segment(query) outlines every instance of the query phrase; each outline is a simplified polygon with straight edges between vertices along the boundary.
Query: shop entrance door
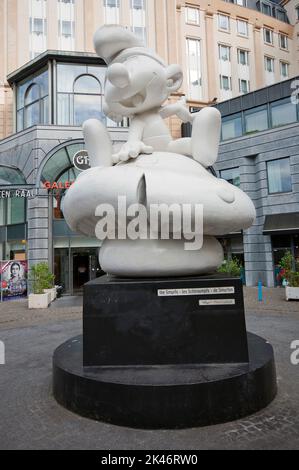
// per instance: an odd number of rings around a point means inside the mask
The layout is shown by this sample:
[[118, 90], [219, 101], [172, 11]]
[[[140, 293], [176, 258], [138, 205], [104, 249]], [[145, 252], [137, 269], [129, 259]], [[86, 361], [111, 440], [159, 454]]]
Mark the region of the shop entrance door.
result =
[[79, 292], [83, 289], [84, 284], [90, 280], [90, 256], [87, 252], [86, 254], [82, 253], [74, 253], [73, 256], [73, 293], [75, 294]]

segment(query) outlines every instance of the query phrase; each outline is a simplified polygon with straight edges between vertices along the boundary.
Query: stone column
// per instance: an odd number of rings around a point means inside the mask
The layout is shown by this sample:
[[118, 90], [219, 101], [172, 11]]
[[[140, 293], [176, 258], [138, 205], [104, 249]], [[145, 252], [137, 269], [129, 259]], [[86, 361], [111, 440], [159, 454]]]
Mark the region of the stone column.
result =
[[27, 204], [28, 235], [28, 259], [29, 269], [34, 265], [40, 262], [44, 262], [49, 263], [49, 241], [52, 239], [49, 236], [49, 224], [48, 220], [49, 212], [49, 204], [48, 191], [40, 188], [36, 197], [32, 199], [28, 199]]
[[260, 24], [256, 24], [253, 26], [254, 36], [254, 49], [253, 54], [255, 58], [255, 87], [256, 89], [260, 88], [264, 86], [264, 61], [262, 44], [262, 40], [261, 35], [264, 33]]
[[257, 216], [253, 226], [243, 232], [244, 257], [245, 261], [246, 283], [247, 286], [256, 286], [260, 279], [266, 287], [273, 287], [274, 284], [271, 238], [263, 235], [264, 220], [265, 219], [261, 202], [259, 185], [257, 179], [257, 173], [260, 169], [256, 161], [257, 157], [244, 157], [240, 167], [241, 189], [246, 192], [255, 204]]
[[205, 17], [206, 29], [206, 38], [207, 52], [206, 56], [207, 60], [208, 89], [208, 100], [212, 100], [216, 97], [218, 97], [218, 93], [217, 84], [218, 83], [217, 76], [215, 60], [217, 60], [217, 56], [212, 53], [208, 53], [208, 48], [213, 46], [215, 40], [214, 31], [214, 17], [212, 11], [206, 11]]

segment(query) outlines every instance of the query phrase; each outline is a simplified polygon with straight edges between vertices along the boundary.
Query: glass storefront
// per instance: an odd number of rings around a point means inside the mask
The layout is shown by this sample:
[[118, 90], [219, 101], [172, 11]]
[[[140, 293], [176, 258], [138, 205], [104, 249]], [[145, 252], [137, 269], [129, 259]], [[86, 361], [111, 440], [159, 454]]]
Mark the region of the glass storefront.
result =
[[77, 142], [66, 145], [53, 154], [44, 166], [41, 177], [42, 184], [50, 184], [49, 195], [49, 201], [52, 214], [53, 265], [53, 271], [55, 275], [55, 283], [63, 287], [63, 293], [72, 295], [81, 293], [85, 283], [98, 277], [104, 274], [99, 265], [98, 258], [98, 253], [100, 242], [96, 238], [92, 239], [85, 237], [71, 231], [64, 219], [62, 208], [64, 195], [70, 184], [74, 182], [80, 172], [73, 167], [72, 163], [75, 153], [84, 149], [83, 142]]

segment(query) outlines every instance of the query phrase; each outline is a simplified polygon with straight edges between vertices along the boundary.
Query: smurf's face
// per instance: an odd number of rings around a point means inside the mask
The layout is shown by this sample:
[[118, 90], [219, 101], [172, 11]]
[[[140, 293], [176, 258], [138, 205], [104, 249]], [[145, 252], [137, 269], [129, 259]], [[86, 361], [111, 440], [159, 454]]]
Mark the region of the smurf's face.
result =
[[128, 117], [148, 111], [161, 106], [173, 91], [178, 90], [182, 82], [182, 71], [178, 65], [174, 65], [167, 67], [163, 65], [153, 58], [141, 55], [132, 56], [121, 62], [115, 62], [108, 67], [105, 88], [105, 97], [104, 112], [112, 119], [118, 121], [124, 117]]

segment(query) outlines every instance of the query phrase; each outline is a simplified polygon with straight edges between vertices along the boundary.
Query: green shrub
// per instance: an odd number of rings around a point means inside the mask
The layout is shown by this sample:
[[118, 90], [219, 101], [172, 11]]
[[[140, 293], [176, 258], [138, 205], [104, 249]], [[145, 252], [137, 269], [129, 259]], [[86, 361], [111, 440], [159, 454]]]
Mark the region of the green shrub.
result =
[[299, 275], [298, 268], [297, 264], [294, 271], [293, 266], [293, 257], [290, 251], [287, 251], [281, 260], [279, 264], [279, 266], [282, 270], [281, 274], [280, 274], [283, 279], [285, 279], [290, 287], [299, 287]]
[[55, 276], [50, 272], [49, 268], [47, 263], [43, 262], [35, 265], [30, 269], [30, 281], [32, 281], [32, 287], [34, 294], [40, 294], [44, 293], [44, 289], [49, 289], [53, 288]]
[[240, 262], [237, 258], [233, 258], [230, 260], [225, 260], [222, 265], [218, 268], [218, 272], [221, 273], [225, 273], [233, 276], [240, 277], [241, 275], [242, 266]]

